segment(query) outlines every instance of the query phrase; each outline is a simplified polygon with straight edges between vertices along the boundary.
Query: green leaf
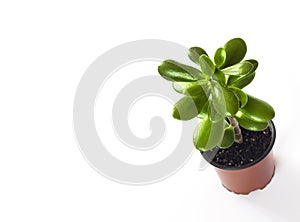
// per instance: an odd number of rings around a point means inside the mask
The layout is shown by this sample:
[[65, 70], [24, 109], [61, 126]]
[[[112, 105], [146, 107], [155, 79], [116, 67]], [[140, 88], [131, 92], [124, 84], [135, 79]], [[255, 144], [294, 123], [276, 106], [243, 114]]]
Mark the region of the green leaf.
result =
[[226, 58], [225, 62], [222, 66], [222, 68], [228, 67], [240, 62], [241, 61], [242, 61], [245, 56], [247, 51], [247, 47], [245, 42], [243, 39], [239, 38], [235, 38], [230, 40], [225, 44], [224, 48], [226, 52]]
[[[216, 120], [215, 117], [220, 117], [222, 120], [226, 115], [226, 103], [223, 91], [223, 87], [217, 82], [216, 81], [212, 81], [211, 90], [211, 95], [210, 100], [211, 98], [211, 102], [212, 110], [211, 108], [212, 116], [211, 114], [212, 120]], [[215, 111], [220, 115], [215, 115], [214, 112]]]
[[242, 128], [253, 131], [261, 131], [267, 128], [268, 126], [268, 122], [259, 122], [255, 121], [242, 113], [243, 112], [238, 112], [236, 116], [235, 117], [239, 123]]
[[224, 69], [222, 69], [225, 75], [235, 75], [233, 76], [240, 75], [245, 75], [250, 74], [254, 67], [253, 66], [251, 62], [245, 61], [240, 63], [239, 63]]
[[190, 97], [186, 96], [181, 99], [174, 105], [173, 112], [173, 116], [175, 119], [182, 120], [188, 120], [192, 119], [198, 115], [200, 113], [207, 102], [207, 97], [204, 95], [197, 97]]
[[219, 68], [225, 63], [226, 57], [226, 52], [224, 48], [218, 48], [215, 53], [214, 57], [214, 61], [216, 65], [217, 68]]
[[248, 97], [246, 93], [245, 93], [240, 89], [236, 87], [232, 86], [230, 86], [229, 89], [231, 89], [235, 94], [237, 96], [240, 103], [241, 108], [245, 106], [246, 105], [248, 101]]
[[207, 81], [201, 80], [193, 82], [173, 82], [172, 86], [175, 91], [185, 95], [193, 97], [201, 95], [207, 95], [209, 94], [208, 90], [208, 86]]
[[217, 70], [214, 75], [214, 79], [215, 79], [219, 82], [223, 84], [227, 83], [226, 82], [226, 78], [223, 72], [219, 70]]
[[241, 89], [250, 84], [253, 80], [255, 76], [255, 72], [252, 73], [247, 75], [241, 76], [229, 76], [227, 83], [227, 85], [239, 88]]
[[222, 139], [223, 138], [224, 130], [224, 121], [222, 118], [220, 121], [216, 121], [216, 122], [210, 120], [209, 116], [208, 115], [203, 119], [202, 119], [196, 128], [194, 132], [194, 134], [193, 141], [196, 148], [202, 151], [206, 151], [212, 149], [217, 146]]
[[173, 60], [167, 60], [163, 62], [162, 62], [158, 69], [159, 74], [164, 78], [170, 81], [187, 82], [197, 81], [199, 79], [203, 79], [203, 77], [200, 70], [190, 66], [182, 64]]
[[246, 116], [250, 119], [257, 122], [267, 122], [275, 117], [275, 112], [271, 105], [270, 105], [264, 101], [249, 95], [248, 96], [248, 101], [246, 105], [244, 107], [239, 109], [239, 112]]
[[208, 75], [208, 76], [212, 76], [213, 75], [215, 71], [215, 67], [213, 63], [207, 55], [201, 55], [199, 59], [199, 64], [202, 70], [202, 73]]
[[247, 62], [251, 63], [253, 67], [251, 71], [249, 72], [252, 73], [257, 69], [259, 64], [257, 63], [259, 62], [253, 59], [249, 59], [251, 60], [244, 60]]
[[209, 113], [209, 101], [207, 101], [198, 115], [199, 118], [202, 119], [206, 117]]
[[188, 96], [193, 96], [191, 97], [200, 96], [207, 96], [209, 93], [207, 82], [201, 81], [197, 81], [196, 83], [198, 84], [193, 84], [192, 86], [185, 89], [183, 93]]
[[234, 132], [234, 127], [230, 125], [227, 122], [226, 125], [227, 126], [224, 131], [223, 139], [222, 140], [218, 145], [218, 147], [223, 148], [227, 148], [231, 146], [234, 142], [235, 133]]
[[225, 118], [226, 115], [224, 114], [220, 114], [213, 105], [211, 100], [210, 102], [209, 100], [208, 104], [207, 113], [208, 114], [211, 121], [215, 122], [220, 121], [220, 120]]
[[[213, 81], [212, 83], [211, 94], [211, 102], [214, 109], [210, 110], [213, 112], [216, 111], [219, 115], [219, 116], [211, 114], [212, 117], [217, 117], [223, 118], [227, 115], [228, 116], [233, 115], [238, 111], [239, 107], [239, 102], [237, 97], [234, 93], [234, 92], [227, 88], [222, 86], [217, 82]], [[214, 118], [212, 119], [215, 120]]]
[[233, 116], [239, 109], [239, 103], [238, 98], [232, 90], [228, 89], [229, 88], [222, 87], [224, 99], [225, 99], [226, 109], [226, 114], [229, 116]]
[[199, 64], [199, 60], [200, 56], [204, 54], [205, 55], [207, 55], [206, 51], [203, 49], [199, 47], [193, 47], [189, 49], [189, 53], [188, 55], [191, 60], [192, 61], [197, 64]]
[[197, 81], [193, 81], [195, 82], [172, 82], [172, 86], [175, 91], [179, 93], [184, 94], [185, 89], [191, 87], [195, 84], [197, 84]]

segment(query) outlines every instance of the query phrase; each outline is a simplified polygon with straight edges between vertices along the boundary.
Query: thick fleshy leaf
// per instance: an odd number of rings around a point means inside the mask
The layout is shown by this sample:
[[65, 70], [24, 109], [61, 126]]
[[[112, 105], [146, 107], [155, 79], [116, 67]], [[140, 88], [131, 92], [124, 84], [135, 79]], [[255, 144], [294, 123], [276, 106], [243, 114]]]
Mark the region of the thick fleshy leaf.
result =
[[247, 51], [247, 47], [245, 41], [240, 38], [235, 38], [230, 40], [225, 44], [224, 48], [226, 52], [226, 58], [225, 62], [222, 66], [222, 68], [228, 67], [240, 62], [241, 61], [242, 61], [245, 56]]
[[242, 113], [243, 112], [238, 112], [236, 116], [235, 117], [239, 123], [241, 127], [242, 127], [248, 130], [255, 131], [261, 131], [267, 128], [268, 126], [268, 122], [259, 122], [255, 121]]
[[218, 147], [223, 148], [227, 148], [231, 146], [234, 142], [234, 138], [235, 136], [234, 131], [234, 127], [233, 127], [227, 123], [225, 123], [227, 127], [225, 128], [223, 137], [222, 141], [218, 144]]
[[204, 54], [205, 55], [207, 55], [206, 51], [203, 49], [199, 47], [193, 47], [189, 49], [189, 53], [188, 55], [191, 60], [192, 61], [197, 64], [199, 64], [199, 60], [200, 56]]
[[209, 101], [207, 101], [200, 112], [197, 117], [199, 117], [201, 119], [205, 118], [209, 113], [210, 112], [209, 107]]
[[193, 138], [194, 144], [196, 148], [202, 151], [206, 151], [212, 149], [217, 146], [222, 139], [224, 134], [224, 121], [222, 118], [220, 121], [216, 121], [216, 122], [210, 120], [209, 116], [207, 115], [206, 117], [202, 119], [196, 128], [194, 132], [194, 136]]
[[214, 120], [216, 119], [213, 117], [218, 117], [223, 118], [227, 115], [228, 116], [233, 115], [238, 111], [239, 107], [239, 103], [238, 98], [234, 93], [234, 92], [227, 88], [222, 86], [217, 82], [213, 81], [212, 83], [211, 94], [211, 103], [213, 107], [214, 108], [210, 110], [213, 112], [216, 111], [219, 115], [214, 115], [214, 112], [211, 116], [213, 121]]
[[240, 75], [238, 76], [250, 74], [251, 72], [254, 68], [251, 62], [245, 61], [240, 63], [239, 63], [224, 69], [222, 69], [225, 75], [235, 75], [233, 76]]
[[207, 98], [204, 94], [203, 96], [195, 97], [190, 97], [186, 96], [181, 99], [174, 105], [173, 112], [173, 116], [175, 119], [182, 120], [189, 120], [197, 116], [201, 111], [205, 105], [207, 101]]
[[239, 103], [238, 98], [235, 94], [234, 92], [227, 88], [223, 87], [222, 87], [224, 99], [225, 99], [226, 109], [226, 114], [229, 116], [233, 116], [239, 109]]
[[186, 88], [183, 93], [188, 96], [193, 96], [191, 97], [200, 96], [207, 96], [209, 94], [207, 82], [203, 81], [197, 81], [196, 83], [198, 84], [194, 84], [191, 86]]
[[245, 93], [240, 89], [236, 87], [230, 86], [229, 89], [231, 89], [235, 94], [237, 96], [240, 103], [240, 107], [242, 108], [243, 107], [247, 104], [248, 100], [248, 97], [246, 93]]
[[226, 57], [226, 52], [224, 48], [218, 48], [215, 53], [214, 57], [214, 61], [216, 65], [217, 68], [219, 68], [225, 63]]
[[162, 62], [158, 68], [158, 71], [161, 76], [166, 79], [170, 81], [187, 82], [197, 81], [199, 79], [203, 79], [203, 77], [200, 70], [190, 66], [182, 64], [173, 60], [167, 60], [163, 62]]
[[[215, 117], [221, 118], [221, 119], [225, 117], [226, 115], [226, 104], [223, 88], [218, 82], [214, 81], [212, 82], [211, 91], [211, 97], [210, 95], [212, 110], [211, 108], [212, 114], [211, 116], [212, 120], [216, 120]], [[214, 111], [218, 113], [220, 115], [215, 115], [214, 112]]]
[[215, 122], [220, 121], [220, 120], [225, 118], [226, 116], [226, 114], [221, 114], [217, 111], [216, 110], [212, 103], [212, 101], [209, 101], [208, 106], [209, 104], [207, 111], [208, 114], [211, 121]]
[[173, 82], [172, 86], [175, 91], [182, 94], [193, 97], [201, 95], [207, 95], [209, 94], [208, 90], [208, 86], [207, 81], [201, 80], [193, 82]]
[[206, 55], [201, 55], [199, 59], [199, 64], [201, 68], [203, 74], [205, 74], [209, 76], [212, 76], [213, 75], [215, 71], [215, 67], [213, 63], [210, 58]]
[[177, 92], [183, 94], [184, 94], [185, 89], [191, 87], [195, 84], [197, 84], [197, 81], [193, 81], [195, 82], [173, 82], [172, 85], [173, 89]]
[[249, 95], [248, 96], [248, 101], [246, 105], [242, 108], [239, 109], [239, 112], [246, 116], [250, 119], [254, 121], [261, 122], [267, 122], [275, 117], [275, 112], [271, 105], [270, 105], [264, 101]]
[[259, 65], [257, 60], [251, 59], [249, 60], [245, 60], [246, 62], [250, 62], [253, 66], [252, 70], [249, 72], [252, 73], [258, 68], [258, 64]]
[[215, 70], [214, 78], [219, 82], [223, 84], [227, 83], [226, 82], [226, 78], [223, 72], [219, 70], [217, 70], [216, 72]]
[[255, 72], [252, 73], [247, 75], [241, 76], [229, 76], [227, 83], [227, 85], [236, 87], [241, 89], [250, 84], [253, 80], [255, 76]]

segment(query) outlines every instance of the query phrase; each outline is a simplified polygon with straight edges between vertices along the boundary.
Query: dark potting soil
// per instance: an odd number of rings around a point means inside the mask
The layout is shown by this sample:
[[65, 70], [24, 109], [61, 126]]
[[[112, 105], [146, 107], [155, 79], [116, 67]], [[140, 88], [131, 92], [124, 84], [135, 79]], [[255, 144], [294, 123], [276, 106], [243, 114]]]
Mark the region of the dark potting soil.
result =
[[272, 139], [272, 133], [269, 127], [263, 131], [251, 131], [241, 128], [242, 133], [243, 137], [243, 143], [239, 144], [235, 143], [230, 147], [225, 149], [221, 149], [217, 147], [210, 151], [204, 152], [206, 156], [213, 158], [212, 161], [212, 165], [214, 163], [219, 166], [226, 168], [241, 168], [246, 165], [250, 164], [256, 160], [261, 158], [265, 153], [267, 149], [268, 149]]

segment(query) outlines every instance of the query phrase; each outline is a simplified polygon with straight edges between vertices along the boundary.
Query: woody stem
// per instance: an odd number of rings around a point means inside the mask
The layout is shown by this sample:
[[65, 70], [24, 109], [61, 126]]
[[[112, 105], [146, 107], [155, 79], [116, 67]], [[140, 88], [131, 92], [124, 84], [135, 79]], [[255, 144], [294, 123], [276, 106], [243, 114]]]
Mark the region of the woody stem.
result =
[[242, 136], [240, 127], [238, 121], [233, 117], [228, 117], [228, 119], [230, 123], [230, 125], [234, 127], [235, 138], [234, 139], [236, 143], [243, 143], [243, 138]]

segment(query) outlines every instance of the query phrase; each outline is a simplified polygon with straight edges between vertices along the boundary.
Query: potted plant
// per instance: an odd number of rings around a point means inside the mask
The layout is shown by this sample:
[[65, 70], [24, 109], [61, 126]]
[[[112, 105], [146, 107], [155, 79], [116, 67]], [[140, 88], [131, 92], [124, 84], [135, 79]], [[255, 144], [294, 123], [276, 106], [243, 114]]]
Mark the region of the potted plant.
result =
[[171, 60], [163, 61], [158, 68], [159, 74], [167, 80], [171, 81], [173, 87], [176, 92], [183, 94], [183, 98], [174, 105], [173, 118], [180, 120], [187, 120], [198, 118], [199, 122], [194, 132], [193, 141], [195, 146], [206, 160], [215, 167], [224, 187], [233, 192], [240, 194], [247, 194], [252, 191], [264, 188], [272, 179], [275, 169], [272, 149], [275, 139], [275, 128], [272, 120], [275, 115], [274, 109], [267, 103], [243, 91], [244, 87], [251, 83], [255, 76], [255, 72], [259, 64], [255, 59], [243, 60], [246, 54], [247, 48], [245, 41], [240, 38], [235, 38], [228, 41], [224, 46], [217, 49], [214, 55], [213, 61], [209, 58], [205, 50], [199, 47], [193, 47], [189, 49], [189, 57], [200, 69]]

